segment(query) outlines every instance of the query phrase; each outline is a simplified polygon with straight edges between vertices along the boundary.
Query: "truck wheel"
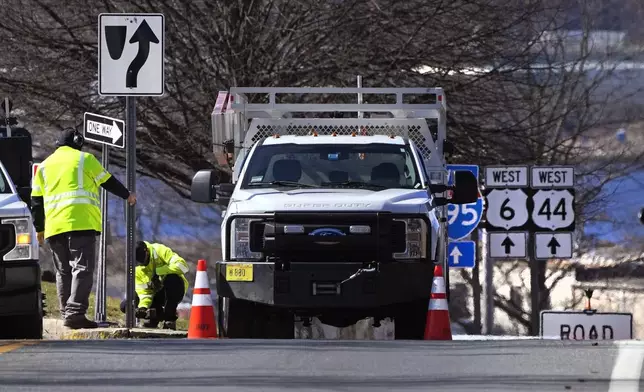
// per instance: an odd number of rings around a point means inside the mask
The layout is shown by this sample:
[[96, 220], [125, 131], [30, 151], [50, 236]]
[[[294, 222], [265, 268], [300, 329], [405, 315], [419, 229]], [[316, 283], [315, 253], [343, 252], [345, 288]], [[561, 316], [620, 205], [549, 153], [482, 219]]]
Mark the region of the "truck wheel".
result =
[[258, 316], [255, 311], [255, 307], [253, 303], [247, 301], [231, 298], [218, 296], [218, 302], [219, 316], [217, 321], [220, 327], [219, 337], [245, 339], [253, 338], [254, 323]]
[[422, 299], [406, 303], [398, 306], [394, 318], [395, 340], [423, 340], [429, 299]]

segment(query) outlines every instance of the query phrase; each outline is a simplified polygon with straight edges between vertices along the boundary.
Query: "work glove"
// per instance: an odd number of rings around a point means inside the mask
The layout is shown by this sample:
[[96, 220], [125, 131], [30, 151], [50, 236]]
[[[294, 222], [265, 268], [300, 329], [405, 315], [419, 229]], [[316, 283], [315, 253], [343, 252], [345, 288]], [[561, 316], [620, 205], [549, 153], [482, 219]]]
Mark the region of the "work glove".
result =
[[151, 319], [156, 318], [156, 309], [144, 308], [137, 308], [135, 314], [136, 318], [141, 319]]
[[159, 276], [155, 274], [152, 279], [152, 285], [155, 292], [157, 292], [162, 289], [163, 285], [161, 281]]

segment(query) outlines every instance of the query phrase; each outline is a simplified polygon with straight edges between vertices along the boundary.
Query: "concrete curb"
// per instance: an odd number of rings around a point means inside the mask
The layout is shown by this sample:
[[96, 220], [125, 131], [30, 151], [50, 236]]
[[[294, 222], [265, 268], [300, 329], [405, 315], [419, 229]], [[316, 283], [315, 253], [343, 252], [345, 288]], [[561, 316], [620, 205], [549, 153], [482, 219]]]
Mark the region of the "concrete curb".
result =
[[63, 320], [57, 319], [43, 319], [44, 334], [43, 339], [54, 340], [96, 340], [119, 339], [148, 339], [187, 338], [187, 331], [177, 331], [157, 329], [151, 329], [135, 328], [131, 329], [116, 327], [109, 328], [81, 329], [73, 330], [68, 328], [63, 325]]

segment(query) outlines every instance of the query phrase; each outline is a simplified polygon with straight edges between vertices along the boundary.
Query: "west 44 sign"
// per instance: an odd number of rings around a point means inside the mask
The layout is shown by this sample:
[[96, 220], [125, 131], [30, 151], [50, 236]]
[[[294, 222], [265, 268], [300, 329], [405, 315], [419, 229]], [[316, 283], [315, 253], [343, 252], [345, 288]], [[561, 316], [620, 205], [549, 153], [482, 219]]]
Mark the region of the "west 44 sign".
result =
[[[452, 240], [458, 240], [466, 237], [473, 232], [481, 221], [483, 209], [483, 199], [480, 195], [477, 202], [468, 204], [458, 205], [448, 204], [448, 237]], [[454, 170], [469, 171], [473, 173], [478, 181], [479, 177], [479, 167], [476, 165], [447, 165], [447, 170]], [[453, 186], [453, 178], [450, 176], [448, 183]]]

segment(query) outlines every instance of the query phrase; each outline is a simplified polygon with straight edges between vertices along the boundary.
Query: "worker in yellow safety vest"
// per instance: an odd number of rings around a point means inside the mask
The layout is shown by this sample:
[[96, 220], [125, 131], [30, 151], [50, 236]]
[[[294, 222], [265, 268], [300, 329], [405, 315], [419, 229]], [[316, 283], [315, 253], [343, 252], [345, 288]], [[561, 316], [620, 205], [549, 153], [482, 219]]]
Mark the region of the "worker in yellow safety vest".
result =
[[92, 288], [96, 254], [96, 237], [101, 233], [102, 221], [99, 196], [99, 186], [127, 201], [133, 206], [136, 202], [136, 196], [128, 191], [123, 184], [109, 173], [92, 154], [81, 151], [84, 143], [83, 135], [71, 127], [62, 131], [56, 142], [57, 149], [39, 165], [33, 181], [31, 196], [32, 200], [32, 215], [39, 243], [42, 246], [46, 240], [53, 254], [53, 262], [56, 273], [57, 291], [61, 315], [64, 319], [64, 325], [72, 329], [97, 327], [96, 323], [86, 318], [90, 292]]
[[[160, 321], [163, 321], [163, 329], [176, 330], [177, 308], [188, 289], [189, 284], [185, 274], [189, 271], [189, 267], [185, 260], [170, 248], [160, 243], [152, 243], [145, 241], [139, 241], [136, 246], [135, 255], [137, 265], [135, 269], [135, 289], [136, 295], [134, 300], [136, 318], [145, 319], [141, 326], [147, 328], [157, 328]], [[121, 311], [126, 312], [126, 300], [122, 300], [121, 305]]]

